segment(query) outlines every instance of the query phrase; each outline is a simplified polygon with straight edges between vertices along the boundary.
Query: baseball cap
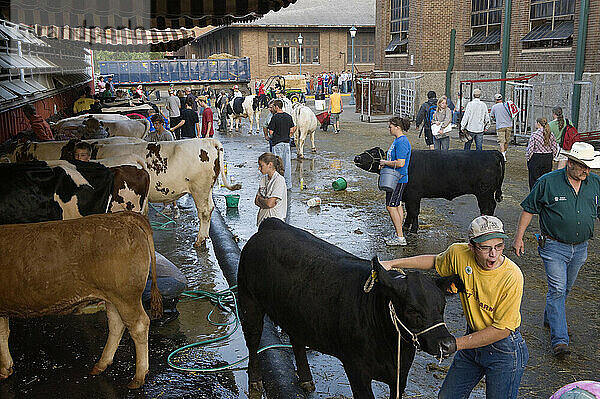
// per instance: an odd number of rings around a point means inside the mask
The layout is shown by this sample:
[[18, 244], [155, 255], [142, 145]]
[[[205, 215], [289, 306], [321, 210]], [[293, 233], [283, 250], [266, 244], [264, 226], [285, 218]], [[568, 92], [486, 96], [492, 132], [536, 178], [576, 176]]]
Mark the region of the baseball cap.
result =
[[500, 93], [496, 93], [498, 94], [495, 94], [494, 98], [496, 99], [494, 100], [502, 100], [503, 98], [503, 97]]
[[238, 89], [238, 85], [234, 85], [233, 88], [234, 89]]
[[483, 215], [474, 219], [470, 224], [468, 236], [471, 241], [479, 243], [495, 238], [500, 238], [505, 239], [509, 237], [504, 233], [503, 224], [499, 219], [493, 216]]

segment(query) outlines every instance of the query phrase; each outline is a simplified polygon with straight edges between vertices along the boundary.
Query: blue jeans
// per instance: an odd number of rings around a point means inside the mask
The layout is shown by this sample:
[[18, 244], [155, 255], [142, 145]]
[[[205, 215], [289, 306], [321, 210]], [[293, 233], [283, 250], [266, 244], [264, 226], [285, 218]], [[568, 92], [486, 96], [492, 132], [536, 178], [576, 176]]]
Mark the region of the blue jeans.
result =
[[483, 138], [483, 132], [479, 133], [474, 133], [469, 131], [468, 133], [471, 135], [472, 139], [468, 141], [464, 144], [464, 150], [470, 150], [472, 142], [475, 141], [476, 150], [482, 150]]
[[486, 399], [512, 399], [517, 398], [518, 390], [523, 373], [529, 357], [528, 348], [518, 329], [507, 337], [490, 345], [473, 349], [459, 350], [454, 356], [453, 362], [444, 381], [438, 396], [439, 399], [467, 399], [473, 389], [485, 374], [486, 378]]
[[283, 163], [284, 169], [284, 173], [283, 177], [285, 178], [287, 189], [292, 189], [291, 170], [291, 152], [289, 143], [278, 143], [273, 146], [273, 153], [281, 157]]
[[548, 287], [544, 317], [544, 321], [550, 326], [551, 340], [552, 346], [569, 343], [565, 304], [567, 296], [573, 286], [579, 271], [587, 257], [588, 241], [576, 245], [566, 244], [551, 239], [547, 239], [544, 248], [538, 247], [538, 252], [543, 261], [547, 277]]
[[449, 150], [450, 138], [451, 137], [447, 136], [437, 139], [434, 135], [433, 137], [434, 145], [434, 149], [437, 150]]

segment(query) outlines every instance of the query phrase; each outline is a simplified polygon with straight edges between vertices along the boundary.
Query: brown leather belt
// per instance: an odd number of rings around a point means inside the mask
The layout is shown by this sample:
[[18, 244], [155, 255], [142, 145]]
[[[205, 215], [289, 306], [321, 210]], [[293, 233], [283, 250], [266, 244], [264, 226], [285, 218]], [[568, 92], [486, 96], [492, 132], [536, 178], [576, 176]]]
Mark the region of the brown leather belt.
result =
[[570, 245], [578, 245], [586, 241], [582, 241], [577, 243], [568, 243], [554, 238], [546, 234], [545, 233], [544, 237], [551, 240], [556, 241], [563, 244]]

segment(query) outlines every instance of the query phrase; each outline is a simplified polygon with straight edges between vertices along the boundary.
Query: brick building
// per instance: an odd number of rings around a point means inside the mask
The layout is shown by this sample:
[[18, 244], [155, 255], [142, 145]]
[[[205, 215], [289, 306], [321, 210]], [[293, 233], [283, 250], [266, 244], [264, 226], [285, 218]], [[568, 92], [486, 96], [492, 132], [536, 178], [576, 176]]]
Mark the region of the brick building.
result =
[[248, 23], [237, 23], [213, 29], [201, 35], [183, 50], [185, 58], [204, 58], [217, 53], [228, 53], [237, 56], [250, 58], [252, 79], [265, 79], [270, 76], [299, 72], [300, 65], [298, 35], [302, 34], [303, 39], [302, 52], [302, 72], [313, 74], [324, 72], [338, 72], [351, 69], [351, 42], [349, 30], [354, 25], [358, 30], [355, 39], [355, 67], [357, 71], [369, 71], [373, 69], [375, 57], [375, 0], [351, 0], [342, 2], [334, 0], [302, 0], [276, 12], [271, 12], [256, 21]]
[[[422, 75], [419, 92], [421, 99], [426, 91], [432, 89], [442, 94], [446, 87], [446, 72], [449, 66], [451, 29], [456, 29], [454, 66], [452, 70], [452, 83], [450, 92], [454, 95], [458, 90], [459, 81], [465, 79], [500, 78], [504, 30], [504, 0], [458, 0], [444, 3], [421, 0], [376, 0], [376, 18], [375, 69], [400, 71], [400, 76]], [[540, 73], [531, 82], [539, 95], [548, 98], [559, 98], [554, 102], [568, 109], [573, 86], [580, 7], [580, 2], [576, 0], [527, 0], [523, 2], [512, 1], [508, 66], [508, 78], [530, 73]], [[581, 107], [590, 112], [583, 119], [591, 124], [600, 124], [598, 96], [600, 90], [600, 0], [590, 0], [583, 80], [587, 82], [582, 89]], [[484, 96], [491, 100], [494, 93], [498, 91], [498, 84], [484, 86]], [[551, 105], [541, 105], [545, 117]]]

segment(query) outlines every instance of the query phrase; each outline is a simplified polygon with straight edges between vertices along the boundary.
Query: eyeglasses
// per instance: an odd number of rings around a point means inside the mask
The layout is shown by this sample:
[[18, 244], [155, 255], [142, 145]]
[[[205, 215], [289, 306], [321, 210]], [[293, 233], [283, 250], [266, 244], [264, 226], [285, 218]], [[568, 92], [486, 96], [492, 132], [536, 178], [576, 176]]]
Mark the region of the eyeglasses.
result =
[[489, 253], [493, 250], [497, 251], [498, 252], [502, 251], [505, 247], [505, 243], [503, 242], [493, 246], [485, 246], [475, 245], [474, 247], [478, 250], [485, 253]]

